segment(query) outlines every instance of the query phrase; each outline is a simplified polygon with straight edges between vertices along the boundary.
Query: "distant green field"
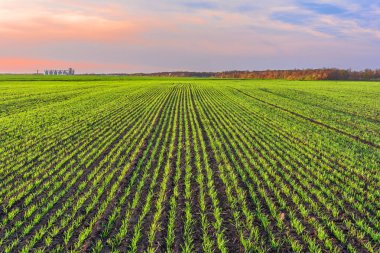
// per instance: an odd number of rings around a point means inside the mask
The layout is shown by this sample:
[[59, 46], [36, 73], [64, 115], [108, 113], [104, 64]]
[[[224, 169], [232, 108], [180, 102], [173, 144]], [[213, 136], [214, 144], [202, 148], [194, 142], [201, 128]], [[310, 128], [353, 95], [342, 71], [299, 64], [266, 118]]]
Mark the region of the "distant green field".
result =
[[148, 78], [91, 76], [55, 77], [7, 75], [0, 78], [0, 252], [258, 252], [380, 252], [380, 82], [358, 82], [202, 79], [190, 78]]

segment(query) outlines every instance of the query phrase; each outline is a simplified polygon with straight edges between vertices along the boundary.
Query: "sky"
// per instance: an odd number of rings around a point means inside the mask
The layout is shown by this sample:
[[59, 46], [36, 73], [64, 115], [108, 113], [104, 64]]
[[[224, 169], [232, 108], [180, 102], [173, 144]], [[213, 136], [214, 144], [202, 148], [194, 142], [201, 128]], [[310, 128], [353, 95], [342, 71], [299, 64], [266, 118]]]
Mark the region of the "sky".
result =
[[200, 71], [294, 69], [333, 67], [359, 70], [367, 68], [380, 69], [380, 0], [324, 0], [314, 1], [292, 0], [217, 0], [162, 0], [158, 1], [144, 0], [59, 0], [0, 0], [0, 73], [31, 73], [51, 68], [65, 69], [72, 67], [79, 73], [122, 73], [173, 71]]

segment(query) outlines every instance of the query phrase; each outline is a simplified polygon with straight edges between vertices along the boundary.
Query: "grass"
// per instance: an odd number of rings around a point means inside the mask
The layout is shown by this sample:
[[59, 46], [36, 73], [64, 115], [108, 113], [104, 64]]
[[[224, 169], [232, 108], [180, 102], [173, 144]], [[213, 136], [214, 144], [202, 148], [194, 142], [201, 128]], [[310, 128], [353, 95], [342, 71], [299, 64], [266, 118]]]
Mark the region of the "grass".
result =
[[380, 250], [380, 152], [380, 82], [364, 82], [256, 80], [90, 76], [56, 77], [52, 76], [2, 75], [0, 81], [0, 252], [11, 252], [85, 252], [142, 252], [266, 252], [270, 251], [319, 252], [376, 252]]

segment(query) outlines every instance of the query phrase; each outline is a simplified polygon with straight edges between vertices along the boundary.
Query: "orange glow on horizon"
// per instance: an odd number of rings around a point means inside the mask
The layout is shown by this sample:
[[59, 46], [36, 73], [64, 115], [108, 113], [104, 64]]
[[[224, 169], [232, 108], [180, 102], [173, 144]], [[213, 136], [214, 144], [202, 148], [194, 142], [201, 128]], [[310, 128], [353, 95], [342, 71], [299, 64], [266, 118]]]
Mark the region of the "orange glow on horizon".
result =
[[90, 62], [74, 62], [54, 60], [26, 58], [0, 58], [0, 69], [1, 73], [36, 73], [37, 69], [41, 73], [46, 69], [66, 69], [71, 67], [80, 72], [84, 72], [94, 70], [100, 71], [103, 69], [118, 69], [127, 71], [128, 70], [137, 68], [126, 64], [101, 64]]

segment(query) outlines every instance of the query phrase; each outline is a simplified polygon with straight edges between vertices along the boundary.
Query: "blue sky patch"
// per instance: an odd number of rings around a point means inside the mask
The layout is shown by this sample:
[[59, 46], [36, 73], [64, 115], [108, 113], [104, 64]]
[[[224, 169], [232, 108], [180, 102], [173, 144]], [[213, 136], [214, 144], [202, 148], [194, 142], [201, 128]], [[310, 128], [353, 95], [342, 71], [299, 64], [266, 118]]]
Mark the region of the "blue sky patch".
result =
[[302, 14], [296, 14], [292, 12], [277, 12], [273, 14], [272, 14], [271, 18], [275, 20], [290, 24], [297, 25], [302, 25], [307, 24], [310, 20], [310, 15]]
[[303, 2], [301, 3], [301, 7], [302, 7], [309, 10], [319, 14], [330, 15], [336, 15], [343, 14], [347, 11], [346, 10], [338, 6], [332, 4], [320, 3], [308, 3]]

